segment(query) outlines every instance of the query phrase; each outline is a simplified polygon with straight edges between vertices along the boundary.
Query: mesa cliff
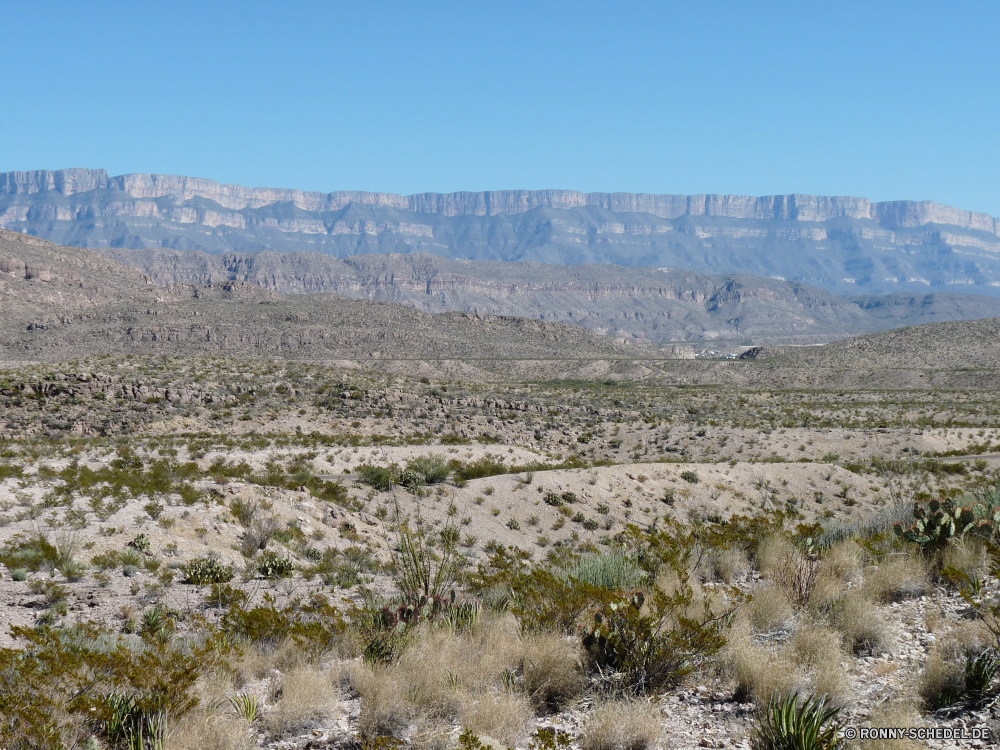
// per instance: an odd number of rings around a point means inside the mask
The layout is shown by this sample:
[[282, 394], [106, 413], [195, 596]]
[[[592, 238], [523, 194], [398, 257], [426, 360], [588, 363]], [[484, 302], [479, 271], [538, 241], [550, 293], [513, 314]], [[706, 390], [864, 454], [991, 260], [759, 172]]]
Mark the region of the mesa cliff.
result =
[[706, 274], [747, 274], [806, 284], [840, 295], [919, 294], [960, 291], [1000, 297], [1000, 224], [994, 217], [926, 201], [873, 202], [865, 198], [799, 195], [751, 196], [587, 193], [565, 190], [514, 190], [410, 195], [349, 191], [324, 193], [231, 185], [200, 178], [150, 174], [109, 175], [99, 168], [0, 173], [0, 227], [67, 245], [88, 247], [130, 263], [129, 254], [156, 248], [207, 253], [312, 252], [338, 258], [374, 254], [429, 254], [455, 260], [540, 262], [559, 265], [610, 264], [633, 268], [674, 268]]
[[1000, 220], [986, 214], [967, 211], [929, 201], [908, 201], [873, 202], [865, 198], [794, 194], [757, 197], [733, 195], [667, 195], [619, 193], [585, 193], [569, 190], [506, 190], [477, 192], [425, 193], [408, 196], [385, 193], [342, 191], [326, 193], [222, 184], [208, 179], [156, 174], [129, 174], [111, 177], [102, 169], [67, 169], [0, 173], [0, 193], [27, 195], [52, 191], [68, 196], [111, 187], [139, 199], [172, 198], [181, 202], [202, 198], [230, 210], [254, 209], [285, 202], [307, 212], [339, 211], [351, 204], [449, 216], [481, 216], [514, 215], [540, 208], [569, 209], [594, 206], [616, 213], [642, 213], [671, 220], [685, 216], [706, 216], [739, 219], [823, 222], [842, 217], [870, 220], [887, 228], [917, 227], [933, 223], [1000, 234]]

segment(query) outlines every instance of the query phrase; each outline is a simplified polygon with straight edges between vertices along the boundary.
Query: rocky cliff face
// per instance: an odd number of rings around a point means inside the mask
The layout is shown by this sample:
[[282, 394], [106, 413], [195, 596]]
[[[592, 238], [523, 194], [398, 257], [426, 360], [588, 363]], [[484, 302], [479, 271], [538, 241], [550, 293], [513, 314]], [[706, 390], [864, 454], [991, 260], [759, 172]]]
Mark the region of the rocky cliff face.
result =
[[324, 193], [222, 184], [208, 179], [156, 174], [132, 174], [110, 177], [105, 170], [69, 169], [0, 173], [0, 193], [28, 195], [52, 190], [66, 196], [112, 187], [139, 199], [171, 198], [180, 203], [203, 198], [229, 210], [255, 209], [286, 202], [304, 211], [319, 212], [338, 211], [350, 205], [395, 209], [446, 216], [489, 216], [522, 214], [537, 208], [568, 209], [594, 206], [616, 213], [640, 213], [672, 220], [684, 216], [705, 216], [736, 219], [823, 222], [842, 217], [869, 220], [887, 228], [919, 227], [933, 222], [1000, 235], [1000, 221], [986, 214], [965, 211], [929, 201], [895, 201], [874, 203], [865, 198], [816, 196], [797, 194], [756, 197], [728, 195], [666, 195], [618, 193], [584, 193], [566, 190], [509, 190], [444, 194], [428, 193], [409, 196], [351, 191]]
[[209, 254], [312, 251], [339, 258], [364, 254], [427, 253], [454, 259], [682, 268], [703, 273], [742, 273], [807, 283], [837, 294], [923, 293], [965, 291], [1000, 297], [1000, 225], [995, 218], [930, 202], [903, 201], [875, 203], [863, 198], [796, 195], [756, 197], [708, 195], [686, 196], [560, 191], [501, 191], [403, 196], [384, 193], [343, 192], [325, 193], [245, 187], [180, 176], [137, 174], [110, 176], [103, 170], [71, 170], [0, 173], [0, 227], [110, 254], [158, 248], [199, 251]]

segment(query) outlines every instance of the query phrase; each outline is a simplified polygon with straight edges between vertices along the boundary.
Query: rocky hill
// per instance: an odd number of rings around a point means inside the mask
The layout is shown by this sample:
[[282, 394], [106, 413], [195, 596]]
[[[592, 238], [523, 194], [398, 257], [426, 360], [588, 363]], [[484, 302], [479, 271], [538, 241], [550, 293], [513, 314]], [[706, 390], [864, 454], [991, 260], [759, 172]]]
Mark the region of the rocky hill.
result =
[[113, 177], [100, 169], [0, 173], [0, 226], [59, 242], [98, 250], [160, 247], [207, 252], [314, 251], [340, 258], [371, 253], [428, 253], [454, 259], [551, 262], [561, 264], [609, 263], [629, 267], [682, 268], [702, 273], [739, 273], [788, 279], [841, 294], [921, 293], [960, 290], [1000, 297], [1000, 226], [995, 218], [926, 201], [872, 202], [864, 198], [793, 195], [763, 197], [643, 195], [546, 190], [412, 195], [352, 192], [315, 193], [229, 185], [187, 177], [136, 174]]
[[429, 315], [404, 305], [353, 300], [331, 294], [286, 297], [252, 284], [235, 282], [207, 286], [189, 285], [157, 286], [142, 272], [84, 249], [63, 247], [35, 238], [0, 230], [0, 360], [35, 360], [60, 361], [95, 354], [215, 355], [233, 357], [279, 357], [316, 360], [533, 359], [587, 360], [635, 356], [636, 349], [609, 337], [602, 337], [576, 326], [510, 317], [455, 313]]
[[1000, 299], [948, 293], [878, 295], [838, 297], [811, 285], [747, 275], [708, 275], [685, 271], [585, 264], [572, 266], [492, 261], [459, 261], [421, 253], [354, 256], [342, 259], [316, 253], [228, 253], [219, 255], [159, 248], [140, 250], [109, 248], [103, 254], [140, 268], [158, 284], [249, 282], [283, 294], [335, 293], [352, 298], [405, 303], [428, 313], [456, 311], [524, 317], [578, 324], [600, 333], [647, 343], [730, 341], [745, 344], [770, 343], [816, 343], [901, 326], [948, 320], [976, 319], [1000, 315]]

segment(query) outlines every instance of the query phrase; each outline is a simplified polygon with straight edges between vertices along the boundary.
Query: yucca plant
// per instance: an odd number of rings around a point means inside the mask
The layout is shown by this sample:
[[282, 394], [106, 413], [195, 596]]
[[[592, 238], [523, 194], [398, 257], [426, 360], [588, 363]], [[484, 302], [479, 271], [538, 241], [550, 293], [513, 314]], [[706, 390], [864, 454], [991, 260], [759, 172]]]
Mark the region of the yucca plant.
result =
[[793, 692], [782, 698], [776, 694], [772, 696], [766, 708], [758, 717], [753, 731], [752, 746], [754, 750], [834, 750], [841, 746], [839, 734], [841, 728], [839, 720], [840, 708], [830, 704], [826, 695], [818, 696], [814, 694], [800, 700], [799, 693]]
[[114, 692], [106, 697], [107, 711], [107, 718], [105, 722], [105, 734], [110, 744], [123, 746], [128, 750], [163, 750], [166, 734], [166, 716], [164, 711], [153, 711], [143, 706], [136, 696]]
[[1000, 666], [1000, 657], [991, 649], [987, 649], [977, 657], [968, 659], [965, 672], [965, 692], [972, 697], [980, 697], [987, 692], [997, 673]]
[[229, 701], [237, 714], [249, 724], [253, 722], [257, 717], [258, 711], [258, 701], [255, 695], [251, 693], [237, 693], [229, 696]]
[[145, 639], [165, 642], [169, 641], [173, 632], [173, 622], [168, 614], [160, 606], [156, 605], [145, 610], [137, 632]]

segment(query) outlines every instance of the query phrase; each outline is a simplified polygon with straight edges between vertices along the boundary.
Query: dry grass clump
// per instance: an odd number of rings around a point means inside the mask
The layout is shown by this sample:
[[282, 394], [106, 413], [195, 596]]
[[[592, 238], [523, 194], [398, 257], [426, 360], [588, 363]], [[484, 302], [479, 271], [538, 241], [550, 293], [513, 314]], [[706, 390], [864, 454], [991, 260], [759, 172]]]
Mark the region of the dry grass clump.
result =
[[171, 726], [171, 730], [165, 744], [165, 750], [204, 750], [209, 747], [215, 750], [249, 750], [257, 745], [251, 738], [248, 726], [240, 717], [215, 715], [201, 711], [194, 711], [182, 717]]
[[812, 624], [800, 628], [794, 635], [789, 646], [791, 654], [798, 666], [811, 669], [831, 661], [839, 662], [843, 653], [843, 648], [840, 634], [831, 628], [820, 624]]
[[280, 735], [302, 728], [329, 715], [335, 704], [334, 689], [330, 673], [311, 668], [299, 668], [281, 677], [278, 693], [279, 698], [276, 706], [266, 714], [265, 719], [268, 728], [274, 733]]
[[541, 632], [526, 636], [521, 644], [523, 649], [522, 672], [525, 691], [536, 708], [556, 712], [583, 694], [585, 686], [579, 644], [558, 634]]
[[701, 562], [696, 572], [699, 579], [704, 582], [715, 581], [722, 581], [730, 585], [736, 577], [747, 572], [749, 565], [746, 554], [742, 549], [732, 548], [723, 550], [713, 550], [707, 553]]
[[784, 592], [771, 583], [764, 583], [753, 592], [752, 598], [746, 606], [746, 615], [756, 632], [769, 632], [785, 624], [794, 612]]
[[863, 589], [871, 599], [884, 603], [896, 602], [922, 595], [926, 592], [928, 573], [926, 563], [918, 556], [906, 554], [889, 555], [879, 564], [866, 571]]
[[948, 631], [944, 637], [937, 641], [918, 677], [917, 692], [929, 708], [934, 709], [949, 702], [943, 698], [949, 694], [957, 696], [965, 686], [965, 668], [968, 659], [978, 657], [990, 644], [989, 632], [979, 622], [969, 622], [960, 624]]
[[273, 662], [271, 656], [263, 653], [255, 647], [251, 646], [244, 649], [233, 665], [233, 680], [235, 688], [239, 689], [248, 683], [263, 678], [271, 671]]
[[735, 682], [735, 694], [738, 700], [753, 700], [759, 703], [766, 702], [773, 694], [785, 694], [796, 688], [796, 670], [785, 654], [773, 652], [753, 644], [747, 632], [732, 632], [723, 656], [724, 663]]
[[863, 552], [853, 539], [847, 539], [836, 543], [827, 550], [820, 561], [807, 606], [814, 613], [826, 612], [834, 602], [844, 596], [849, 584], [860, 578], [862, 569]]
[[534, 715], [528, 698], [520, 693], [505, 692], [498, 695], [486, 694], [466, 704], [461, 713], [461, 724], [479, 735], [485, 735], [501, 742], [506, 746], [513, 746], [524, 737], [528, 723]]
[[847, 539], [833, 545], [824, 553], [820, 565], [820, 576], [846, 583], [858, 577], [861, 573], [863, 554], [861, 549], [853, 539]]
[[[915, 706], [908, 702], [898, 702], [890, 701], [875, 710], [867, 723], [872, 727], [916, 727], [922, 724], [921, 717]], [[861, 746], [866, 750], [916, 750], [924, 746], [914, 740], [906, 739], [869, 739], [863, 741]]]
[[828, 617], [830, 625], [840, 633], [845, 647], [856, 655], [890, 652], [895, 644], [889, 627], [878, 608], [860, 592], [852, 591], [832, 605]]
[[990, 569], [989, 558], [985, 547], [981, 541], [970, 536], [966, 536], [947, 545], [942, 554], [941, 565], [943, 569], [951, 569], [959, 571], [969, 577], [982, 577], [987, 575]]
[[[512, 742], [522, 736], [527, 719], [532, 715], [531, 707], [560, 706], [578, 696], [584, 687], [577, 647], [556, 635], [537, 634], [521, 639], [512, 620], [504, 618], [481, 623], [467, 632], [457, 633], [444, 628], [423, 628], [395, 663], [384, 666], [354, 665], [349, 672], [349, 682], [362, 698], [360, 728], [364, 737], [383, 735], [395, 736], [410, 721], [426, 727], [459, 722], [478, 733], [482, 732], [505, 742]], [[514, 688], [519, 670], [523, 673], [524, 693]]]
[[757, 550], [756, 561], [758, 570], [766, 577], [770, 576], [783, 565], [784, 561], [788, 556], [796, 553], [795, 547], [786, 537], [779, 535], [771, 535], [762, 540]]
[[364, 664], [354, 664], [349, 672], [348, 677], [351, 687], [361, 696], [361, 708], [358, 726], [363, 737], [372, 738], [382, 735], [394, 736], [406, 726], [412, 709], [407, 700], [405, 685], [397, 673], [388, 668], [376, 669]]
[[844, 652], [840, 634], [831, 628], [820, 624], [810, 624], [797, 631], [788, 647], [788, 653], [800, 670], [811, 672], [811, 689], [818, 694], [826, 694], [834, 704], [845, 705], [849, 701], [851, 693], [851, 684], [842, 663]]
[[929, 709], [936, 709], [951, 701], [945, 700], [945, 696], [950, 694], [956, 696], [960, 694], [964, 684], [964, 662], [959, 660], [946, 649], [935, 647], [931, 652], [918, 678], [917, 691], [921, 698]]
[[661, 725], [659, 711], [646, 701], [608, 703], [597, 707], [593, 715], [587, 723], [580, 744], [583, 750], [646, 750], [654, 745], [660, 735]]
[[844, 706], [849, 704], [854, 696], [854, 687], [842, 663], [836, 659], [829, 659], [819, 664], [817, 670], [811, 679], [812, 685], [812, 691], [819, 695], [826, 695], [832, 704]]
[[247, 683], [264, 678], [275, 670], [284, 673], [293, 672], [308, 665], [309, 659], [298, 644], [289, 638], [272, 649], [251, 645], [241, 651], [239, 658], [233, 661], [232, 666], [233, 681], [236, 689], [240, 689]]
[[815, 582], [807, 607], [808, 611], [814, 616], [820, 616], [829, 611], [836, 602], [844, 597], [848, 586], [840, 579], [821, 570]]

